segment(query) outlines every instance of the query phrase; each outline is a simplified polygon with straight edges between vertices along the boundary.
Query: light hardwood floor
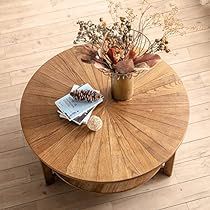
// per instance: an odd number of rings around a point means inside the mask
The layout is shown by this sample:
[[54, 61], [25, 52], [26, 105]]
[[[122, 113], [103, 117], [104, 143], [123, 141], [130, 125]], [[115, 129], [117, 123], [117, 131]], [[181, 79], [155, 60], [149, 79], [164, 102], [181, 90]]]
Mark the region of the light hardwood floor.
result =
[[[120, 210], [210, 210], [210, 204], [210, 5], [201, 6], [198, 0], [174, 0], [181, 9], [180, 16], [187, 25], [194, 24], [201, 26], [199, 32], [191, 32], [182, 37], [172, 37], [173, 52], [162, 56], [176, 71], [181, 77], [188, 92], [190, 103], [190, 123], [183, 143], [177, 153], [173, 176], [169, 178], [159, 173], [146, 184], [128, 192], [111, 195], [102, 195], [78, 191], [60, 181], [49, 187], [45, 186], [44, 180], [40, 164], [37, 158], [29, 148], [22, 135], [19, 117], [20, 100], [25, 86], [37, 68], [54, 55], [72, 46], [72, 41], [76, 33], [77, 27], [75, 23], [78, 18], [82, 17], [97, 20], [100, 16], [107, 17], [106, 0], [0, 0], [0, 209], [21, 210]], [[135, 7], [138, 0], [122, 0], [127, 4]], [[152, 0], [156, 4], [160, 4], [164, 1]], [[147, 33], [154, 34], [155, 28]]]

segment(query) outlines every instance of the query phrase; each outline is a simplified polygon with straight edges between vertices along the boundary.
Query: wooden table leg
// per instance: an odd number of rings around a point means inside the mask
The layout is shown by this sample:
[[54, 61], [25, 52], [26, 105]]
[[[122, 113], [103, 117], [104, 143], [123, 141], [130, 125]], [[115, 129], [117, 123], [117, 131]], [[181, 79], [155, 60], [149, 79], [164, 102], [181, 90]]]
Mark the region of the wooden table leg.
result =
[[54, 183], [55, 181], [55, 177], [52, 171], [52, 169], [51, 169], [46, 165], [42, 162], [41, 161], [42, 166], [45, 179], [46, 185], [50, 185]]
[[174, 163], [175, 153], [174, 154], [165, 164], [163, 169], [163, 173], [168, 176], [171, 176], [172, 174], [173, 167]]

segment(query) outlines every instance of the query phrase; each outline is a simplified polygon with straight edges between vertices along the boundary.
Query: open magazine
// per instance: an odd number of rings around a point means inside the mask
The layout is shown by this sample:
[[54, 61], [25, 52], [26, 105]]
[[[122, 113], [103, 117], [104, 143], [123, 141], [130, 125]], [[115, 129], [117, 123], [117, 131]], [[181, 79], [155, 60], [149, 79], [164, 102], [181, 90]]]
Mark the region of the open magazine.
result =
[[[97, 100], [90, 103], [85, 101], [78, 101], [73, 98], [70, 94], [68, 94], [64, 96], [56, 101], [55, 103], [59, 110], [58, 111], [60, 117], [63, 118], [68, 119], [66, 120], [72, 121], [79, 125], [80, 125], [83, 123], [87, 123], [87, 122], [90, 117], [92, 113], [92, 112], [96, 106], [103, 102], [103, 99], [101, 98]], [[92, 90], [96, 91], [87, 83], [88, 84], [80, 85], [82, 86], [74, 85], [71, 90], [72, 91], [73, 91], [77, 89], [80, 90]]]

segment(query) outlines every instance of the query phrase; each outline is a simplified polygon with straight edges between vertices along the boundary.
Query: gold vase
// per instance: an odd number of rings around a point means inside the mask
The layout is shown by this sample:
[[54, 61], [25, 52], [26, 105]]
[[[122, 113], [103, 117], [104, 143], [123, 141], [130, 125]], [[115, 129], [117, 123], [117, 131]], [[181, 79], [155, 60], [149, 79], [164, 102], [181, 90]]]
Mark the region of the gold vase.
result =
[[122, 76], [117, 77], [113, 76], [111, 78], [111, 88], [112, 98], [116, 100], [122, 101], [131, 99], [133, 95], [134, 89], [134, 79], [133, 77], [129, 78]]

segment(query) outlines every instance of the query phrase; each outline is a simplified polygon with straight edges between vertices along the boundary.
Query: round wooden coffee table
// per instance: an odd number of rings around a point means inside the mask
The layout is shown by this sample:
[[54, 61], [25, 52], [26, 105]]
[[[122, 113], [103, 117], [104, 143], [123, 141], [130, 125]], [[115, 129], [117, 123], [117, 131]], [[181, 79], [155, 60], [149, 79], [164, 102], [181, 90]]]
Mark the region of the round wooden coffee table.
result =
[[[55, 174], [65, 181], [74, 186], [84, 190], [104, 193], [121, 192], [135, 187], [147, 181], [155, 175], [163, 165], [163, 172], [170, 177], [172, 171], [175, 153], [182, 141], [188, 122], [189, 108], [187, 95], [182, 83], [179, 78], [169, 65], [162, 61], [158, 64], [148, 73], [143, 78], [135, 77], [135, 92], [132, 100], [120, 102], [112, 100], [110, 92], [110, 78], [95, 68], [91, 65], [83, 63], [80, 59], [75, 47], [57, 55], [44, 64], [34, 75], [28, 84], [23, 95], [21, 105], [21, 123], [25, 137], [30, 146], [40, 159], [42, 163], [47, 184], [53, 183]], [[60, 119], [56, 110], [55, 101], [69, 92], [73, 84], [83, 84], [88, 83], [96, 89], [100, 90], [105, 97], [104, 102], [94, 110], [94, 114], [100, 116], [103, 121], [103, 125], [102, 129], [96, 132], [91, 132], [85, 125], [79, 126], [64, 119]]]

